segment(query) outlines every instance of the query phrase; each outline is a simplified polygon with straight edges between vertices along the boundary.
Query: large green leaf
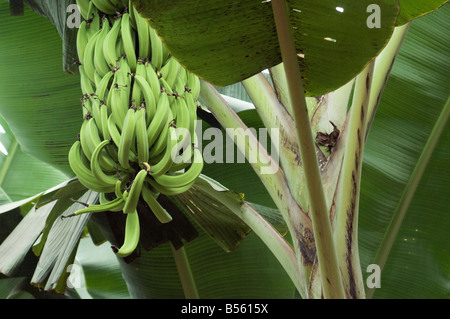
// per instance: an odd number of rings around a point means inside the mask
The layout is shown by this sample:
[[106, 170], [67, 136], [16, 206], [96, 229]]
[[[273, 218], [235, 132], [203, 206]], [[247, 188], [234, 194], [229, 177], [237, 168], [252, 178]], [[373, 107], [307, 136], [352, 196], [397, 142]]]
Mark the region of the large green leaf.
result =
[[401, 8], [397, 21], [397, 25], [401, 25], [406, 23], [411, 20], [415, 19], [431, 12], [437, 9], [441, 6], [448, 2], [448, 0], [416, 0], [412, 1], [408, 0], [400, 0], [400, 4]]
[[25, 3], [37, 13], [47, 18], [55, 27], [62, 40], [62, 62], [61, 67], [65, 72], [72, 73], [78, 73], [78, 66], [73, 62], [78, 60], [76, 48], [73, 44], [75, 42], [77, 33], [77, 24], [80, 23], [78, 12], [74, 7], [75, 1], [71, 0], [25, 0]]
[[9, 5], [3, 0], [0, 4], [0, 28], [2, 32], [0, 36], [0, 57], [2, 61], [2, 72], [0, 72], [0, 114], [7, 122], [23, 151], [32, 155], [39, 159], [52, 165], [67, 174], [73, 175], [67, 162], [67, 154], [70, 146], [76, 138], [81, 124], [82, 111], [80, 101], [81, 93], [78, 76], [70, 75], [64, 72], [62, 67], [63, 55], [62, 41], [54, 25], [47, 19], [35, 13], [26, 7], [23, 16], [10, 16]]
[[[433, 127], [450, 94], [449, 41], [450, 6], [445, 6], [435, 12], [413, 21], [393, 68], [369, 135], [364, 157], [360, 207], [360, 242], [361, 262], [364, 274], [368, 265], [374, 262], [375, 255], [406, 185], [410, 182], [411, 174]], [[450, 221], [448, 212], [450, 187], [448, 182], [449, 170], [448, 162], [450, 146], [450, 131], [447, 125], [433, 154], [404, 219], [383, 271], [381, 279], [381, 288], [375, 290], [374, 298], [448, 298], [450, 279], [450, 268], [448, 232], [450, 228]]]
[[111, 253], [110, 247], [106, 244], [97, 246], [93, 244], [91, 238], [83, 238], [80, 242], [79, 248], [77, 252], [76, 259], [77, 265], [82, 267], [84, 278], [84, 284], [80, 282], [81, 289], [85, 289], [89, 298], [100, 299], [124, 299], [130, 297], [126, 284], [123, 278], [119, 263], [115, 255]]
[[[275, 66], [281, 62], [278, 39], [270, 1], [165, 1], [157, 0], [151, 1], [133, 0], [133, 4], [157, 31], [172, 54], [193, 73], [216, 85], [228, 85], [245, 79], [264, 69]], [[336, 89], [349, 81], [384, 47], [392, 32], [398, 12], [397, 4], [386, 0], [342, 1], [304, 1], [288, 0], [289, 13], [305, 89], [309, 95], [319, 95]], [[368, 21], [372, 12], [369, 8], [375, 4], [377, 8], [379, 27], [373, 27]]]
[[60, 172], [52, 169], [50, 165], [24, 152], [23, 151], [6, 122], [0, 116], [0, 125], [3, 129], [3, 133], [0, 132], [0, 142], [7, 154], [0, 152], [0, 205], [14, 202], [32, 197], [67, 179], [67, 176]]

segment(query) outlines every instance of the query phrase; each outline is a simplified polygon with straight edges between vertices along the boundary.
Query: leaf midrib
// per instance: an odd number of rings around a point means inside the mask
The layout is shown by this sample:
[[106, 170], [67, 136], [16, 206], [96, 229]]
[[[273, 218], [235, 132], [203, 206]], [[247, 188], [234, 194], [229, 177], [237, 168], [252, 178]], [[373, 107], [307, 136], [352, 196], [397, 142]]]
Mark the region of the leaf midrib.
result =
[[19, 146], [18, 142], [14, 139], [11, 144], [8, 150], [7, 151], [6, 159], [4, 163], [1, 168], [0, 175], [0, 187], [3, 188], [3, 184], [5, 177], [7, 173]]

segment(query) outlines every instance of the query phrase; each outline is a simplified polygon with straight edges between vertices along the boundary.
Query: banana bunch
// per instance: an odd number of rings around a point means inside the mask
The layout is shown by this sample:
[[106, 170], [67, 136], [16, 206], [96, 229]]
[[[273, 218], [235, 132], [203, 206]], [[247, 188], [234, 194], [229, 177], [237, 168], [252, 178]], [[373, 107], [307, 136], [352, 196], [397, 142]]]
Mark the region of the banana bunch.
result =
[[77, 47], [80, 64], [79, 68], [82, 97], [83, 119], [78, 138], [71, 147], [68, 157], [70, 166], [82, 184], [89, 189], [100, 193], [98, 205], [91, 205], [79, 211], [75, 215], [91, 212], [120, 211], [127, 215], [124, 244], [121, 248], [112, 247], [117, 255], [124, 257], [134, 252], [139, 240], [139, 219], [136, 206], [139, 200], [144, 200], [161, 223], [171, 222], [171, 217], [157, 201], [158, 194], [175, 195], [188, 190], [202, 171], [203, 159], [200, 150], [196, 149], [197, 141], [195, 130], [197, 103], [200, 87], [199, 79], [184, 69], [167, 51], [155, 32], [127, 0], [76, 0], [83, 17], [77, 36]]

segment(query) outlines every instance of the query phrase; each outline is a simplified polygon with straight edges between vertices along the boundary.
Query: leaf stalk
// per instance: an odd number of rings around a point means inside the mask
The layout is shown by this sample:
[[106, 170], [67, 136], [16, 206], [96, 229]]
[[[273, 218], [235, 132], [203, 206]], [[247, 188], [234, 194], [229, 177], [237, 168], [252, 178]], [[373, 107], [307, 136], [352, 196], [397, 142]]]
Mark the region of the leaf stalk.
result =
[[344, 299], [345, 295], [338, 264], [336, 252], [334, 245], [330, 222], [317, 158], [307, 108], [305, 96], [300, 69], [298, 63], [298, 59], [295, 48], [295, 43], [292, 36], [286, 2], [282, 0], [271, 0], [280, 46], [281, 54], [285, 69], [288, 84], [290, 99], [292, 104], [295, 126], [300, 149], [300, 153], [305, 173], [306, 181], [309, 195], [311, 216], [313, 227], [323, 291], [325, 298], [333, 298]]

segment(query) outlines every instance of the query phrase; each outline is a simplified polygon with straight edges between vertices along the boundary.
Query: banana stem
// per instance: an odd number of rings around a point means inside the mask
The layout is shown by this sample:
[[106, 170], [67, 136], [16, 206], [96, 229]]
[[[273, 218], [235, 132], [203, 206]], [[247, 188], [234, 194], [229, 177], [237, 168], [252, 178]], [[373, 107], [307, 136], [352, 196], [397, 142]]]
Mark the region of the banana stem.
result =
[[[407, 184], [403, 192], [400, 200], [384, 236], [373, 263], [379, 266], [381, 271], [383, 269], [389, 254], [394, 243], [407, 211], [409, 207], [429, 161], [447, 123], [450, 113], [450, 96], [449, 96], [433, 128]], [[366, 294], [367, 298], [372, 298], [375, 288], [367, 288]]]
[[359, 204], [360, 184], [364, 146], [364, 139], [366, 127], [366, 118], [370, 95], [371, 81], [373, 75], [374, 61], [371, 61], [361, 73], [356, 77], [354, 93], [346, 135], [344, 147], [344, 155], [341, 168], [339, 172], [339, 178], [335, 194], [335, 214], [333, 228], [335, 244], [343, 280], [348, 288], [348, 295], [352, 298], [364, 298], [364, 289], [358, 250], [358, 216]]
[[388, 43], [381, 53], [375, 58], [374, 72], [371, 89], [371, 95], [368, 110], [366, 136], [367, 137], [383, 92], [396, 58], [409, 28], [411, 23], [411, 21], [403, 25], [395, 28], [391, 37]]
[[179, 249], [175, 249], [171, 243], [171, 248], [178, 272], [184, 293], [186, 299], [199, 299], [199, 297], [197, 289], [193, 275], [190, 266], [186, 252], [184, 246]]
[[295, 124], [302, 162], [305, 172], [306, 181], [309, 195], [311, 216], [313, 227], [323, 291], [325, 298], [335, 298], [344, 299], [345, 295], [338, 264], [325, 197], [310, 124], [302, 80], [295, 48], [295, 44], [292, 36], [286, 4], [285, 0], [271, 0], [278, 35], [280, 44], [281, 53], [285, 69]]
[[[306, 192], [300, 191], [305, 184], [303, 167], [299, 163], [299, 151], [297, 145], [297, 137], [295, 133], [294, 122], [292, 117], [276, 95], [270, 83], [262, 73], [260, 73], [241, 82], [251, 99], [265, 127], [272, 132], [272, 128], [278, 130], [279, 143], [279, 157], [280, 163], [284, 171], [287, 176], [295, 176], [295, 178], [287, 178], [287, 181], [294, 197], [303, 210], [308, 210], [308, 197]], [[277, 137], [271, 136], [272, 139]]]
[[[201, 83], [200, 100], [207, 105], [209, 110], [213, 113], [214, 117], [218, 120], [222, 127], [226, 128], [227, 134], [235, 134], [231, 138], [236, 137], [234, 142], [238, 148], [247, 158], [254, 170], [266, 187], [280, 211], [285, 211], [286, 205], [286, 198], [290, 197], [287, 185], [281, 170], [275, 160], [268, 154], [266, 149], [260, 144], [256, 137], [242, 121], [239, 117], [212, 85], [202, 80]], [[264, 168], [274, 165], [271, 174], [263, 174]], [[251, 161], [249, 157], [251, 152], [259, 154]], [[280, 199], [284, 197], [284, 201]]]
[[[302, 286], [299, 292], [302, 297], [306, 299], [308, 287], [309, 274], [311, 266], [309, 263], [309, 251], [303, 256], [301, 246], [306, 247], [312, 246], [307, 241], [311, 236], [312, 231], [309, 218], [297, 203], [295, 199], [292, 195], [286, 180], [284, 173], [273, 158], [268, 154], [266, 149], [260, 144], [256, 137], [248, 128], [234, 111], [211, 84], [201, 80], [200, 100], [205, 104], [219, 122], [222, 127], [226, 128], [227, 133], [232, 132], [237, 135], [235, 142], [238, 149], [245, 155], [276, 205], [289, 228], [290, 233], [299, 236], [304, 236], [304, 238], [293, 238], [294, 249], [299, 262]], [[256, 162], [249, 160], [250, 152], [257, 153]], [[262, 172], [268, 165], [271, 166], [271, 174], [263, 174]]]

